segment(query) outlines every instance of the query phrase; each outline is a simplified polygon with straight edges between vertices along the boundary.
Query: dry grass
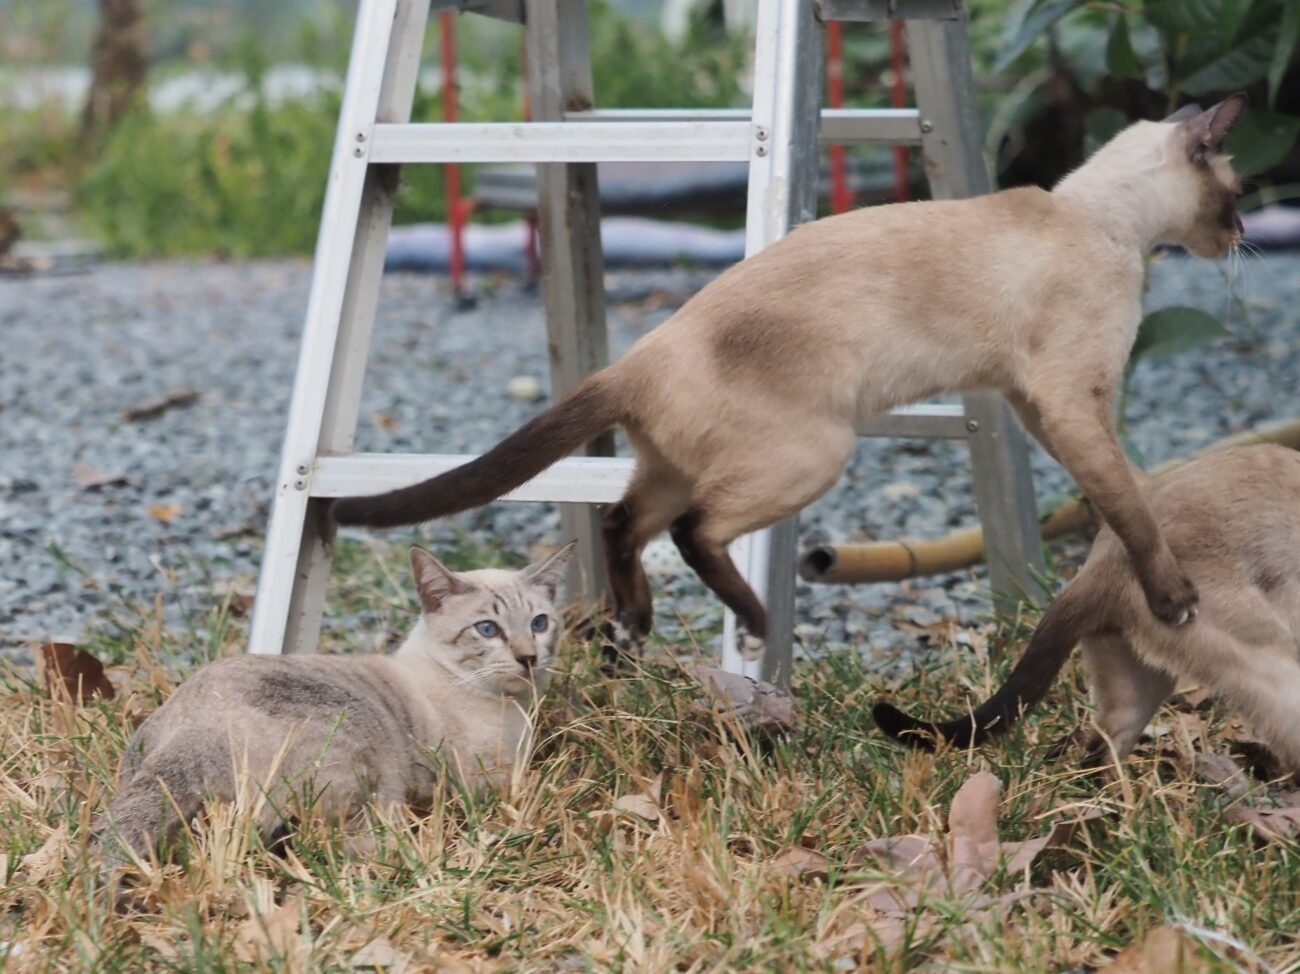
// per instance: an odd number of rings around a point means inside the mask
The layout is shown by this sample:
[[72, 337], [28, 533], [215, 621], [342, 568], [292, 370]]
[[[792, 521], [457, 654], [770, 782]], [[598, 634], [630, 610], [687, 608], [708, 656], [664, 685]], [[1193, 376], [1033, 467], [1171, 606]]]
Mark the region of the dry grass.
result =
[[[884, 742], [870, 721], [869, 704], [883, 690], [932, 710], [960, 707], [968, 690], [984, 693], [1003, 671], [965, 650], [944, 649], [932, 670], [888, 687], [846, 655], [802, 667], [796, 677], [801, 727], [766, 756], [685, 715], [694, 693], [670, 666], [649, 668], [635, 679], [602, 680], [589, 647], [573, 643], [541, 713], [536, 753], [509, 796], [484, 800], [453, 792], [427, 819], [375, 824], [376, 849], [362, 857], [346, 855], [341, 837], [310, 821], [276, 853], [251, 838], [244, 808], [214, 808], [183, 841], [177, 861], [146, 876], [142, 889], [155, 913], [120, 917], [106, 908], [85, 850], [88, 824], [108, 793], [133, 720], [157, 706], [184, 669], [172, 663], [184, 648], [147, 622], [96, 647], [119, 691], [113, 702], [52, 701], [31, 674], [8, 672], [0, 702], [0, 970], [53, 970], [520, 971], [818, 970], [1057, 971], [1089, 969], [1161, 923], [1187, 924], [1223, 958], [1208, 970], [1300, 971], [1300, 857], [1292, 844], [1264, 845], [1222, 815], [1231, 797], [1191, 774], [1194, 749], [1225, 749], [1226, 714], [1202, 712], [1209, 733], [1196, 742], [1173, 710], [1156, 718], [1166, 728], [1114, 779], [1084, 778], [1046, 750], [1087, 714], [1073, 675], [1038, 716], [998, 745], [977, 753], [911, 754]], [[932, 894], [901, 944], [874, 944], [868, 893], [889, 877], [848, 864], [866, 840], [907, 832], [941, 837], [952, 793], [976, 769], [991, 769], [1004, 783], [998, 823], [1003, 839], [1039, 836], [1060, 806], [1097, 806], [1108, 814], [1019, 874], [996, 873], [986, 890], [995, 894], [1034, 891], [995, 911]], [[401, 610], [401, 553], [353, 551], [336, 601], [384, 597]], [[239, 651], [244, 627], [219, 610], [189, 645], [207, 643], [206, 656]], [[791, 846], [815, 847], [829, 861], [827, 878], [792, 877], [779, 858]], [[644, 794], [663, 775], [658, 805], [619, 799]]]

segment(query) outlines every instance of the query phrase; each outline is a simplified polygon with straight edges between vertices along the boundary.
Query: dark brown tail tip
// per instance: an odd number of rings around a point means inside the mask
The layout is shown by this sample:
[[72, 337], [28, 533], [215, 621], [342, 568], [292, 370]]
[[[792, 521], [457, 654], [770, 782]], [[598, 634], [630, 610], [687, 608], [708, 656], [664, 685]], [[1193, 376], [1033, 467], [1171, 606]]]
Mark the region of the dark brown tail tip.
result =
[[918, 749], [933, 751], [938, 728], [931, 724], [917, 720], [890, 704], [881, 702], [874, 705], [872, 713], [876, 724], [890, 738]]

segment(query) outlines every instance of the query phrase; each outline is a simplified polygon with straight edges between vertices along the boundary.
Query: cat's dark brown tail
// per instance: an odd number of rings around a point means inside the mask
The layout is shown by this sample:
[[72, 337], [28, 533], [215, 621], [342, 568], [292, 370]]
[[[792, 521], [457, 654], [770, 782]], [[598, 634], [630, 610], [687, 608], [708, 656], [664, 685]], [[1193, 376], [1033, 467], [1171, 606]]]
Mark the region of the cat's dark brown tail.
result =
[[380, 494], [336, 499], [331, 505], [329, 516], [333, 524], [384, 527], [412, 524], [450, 515], [491, 502], [522, 485], [602, 433], [623, 421], [623, 408], [607, 371], [594, 375], [550, 409], [525, 424], [486, 453], [457, 468], [414, 485]]
[[1002, 732], [1045, 696], [1080, 638], [1099, 628], [1097, 600], [1082, 572], [1053, 602], [1044, 614], [1025, 652], [1002, 687], [987, 701], [965, 716], [937, 723], [917, 719], [887, 703], [877, 703], [873, 709], [873, 717], [880, 728], [892, 738], [919, 748], [932, 749], [936, 740], [943, 740], [955, 746], [967, 747], [982, 743], [991, 735]]

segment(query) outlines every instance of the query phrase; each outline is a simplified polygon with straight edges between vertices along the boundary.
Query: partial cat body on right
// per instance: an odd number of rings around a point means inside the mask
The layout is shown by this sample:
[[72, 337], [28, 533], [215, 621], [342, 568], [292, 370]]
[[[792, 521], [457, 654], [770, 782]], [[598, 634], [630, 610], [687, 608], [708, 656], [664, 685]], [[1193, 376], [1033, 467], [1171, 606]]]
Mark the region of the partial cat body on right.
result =
[[1205, 111], [1191, 105], [1162, 122], [1139, 122], [1121, 132], [1052, 190], [1020, 188], [964, 200], [914, 202], [866, 208], [810, 222], [726, 271], [613, 363], [480, 457], [432, 479], [380, 495], [337, 499], [330, 507], [331, 524], [387, 527], [443, 517], [498, 499], [615, 425], [624, 429], [637, 457], [628, 492], [604, 514], [605, 558], [615, 605], [609, 634], [616, 650], [638, 650], [653, 625], [651, 594], [639, 557], [648, 540], [667, 529], [688, 565], [737, 616], [738, 650], [749, 659], [762, 654], [767, 627], [766, 609], [727, 553], [731, 541], [793, 515], [828, 490], [841, 475], [863, 422], [893, 407], [949, 392], [992, 390], [1004, 393], [1029, 431], [1061, 462], [1128, 551], [1148, 609], [1165, 625], [1187, 624], [1197, 613], [1197, 591], [1146, 506], [1115, 433], [1115, 396], [1140, 322], [1146, 256], [1159, 244], [1172, 244], [1212, 259], [1236, 245], [1242, 229], [1234, 207], [1240, 185], [1222, 145], [1246, 106], [1244, 96], [1234, 96]]
[[887, 703], [875, 706], [876, 723], [891, 737], [925, 748], [936, 739], [967, 747], [1002, 731], [1043, 698], [1076, 645], [1081, 645], [1100, 732], [1090, 748], [1094, 757], [1129, 755], [1160, 704], [1173, 692], [1177, 680], [1193, 681], [1237, 710], [1292, 774], [1300, 774], [1300, 452], [1278, 446], [1259, 445], [1210, 452], [1146, 484], [1143, 494], [1165, 538], [1201, 593], [1201, 613], [1196, 625], [1174, 629], [1160, 624], [1150, 616], [1130, 557], [1112, 529], [1101, 530], [1082, 568], [1045, 612], [1025, 652], [1002, 688], [966, 715], [939, 723], [917, 719]]

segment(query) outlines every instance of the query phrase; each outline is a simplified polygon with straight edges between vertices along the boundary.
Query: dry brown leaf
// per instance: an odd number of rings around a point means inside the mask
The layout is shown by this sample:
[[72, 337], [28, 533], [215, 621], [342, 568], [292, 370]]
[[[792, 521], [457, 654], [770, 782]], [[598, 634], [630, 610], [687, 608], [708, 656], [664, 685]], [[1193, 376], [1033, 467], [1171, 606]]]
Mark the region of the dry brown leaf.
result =
[[786, 849], [772, 861], [772, 867], [780, 874], [797, 879], [808, 879], [825, 880], [828, 875], [828, 861], [823, 854], [815, 850], [798, 846], [794, 846]]
[[998, 778], [990, 772], [979, 772], [967, 780], [954, 796], [948, 817], [950, 836], [950, 890], [955, 895], [961, 895], [977, 887], [996, 871], [1000, 858], [1000, 845], [997, 832], [997, 810], [1002, 786]]
[[904, 634], [933, 645], [951, 642], [955, 625], [955, 620], [949, 619], [943, 619], [933, 623], [920, 624], [908, 619], [903, 618], [893, 620], [893, 627]]
[[151, 932], [147, 931], [139, 933], [139, 938], [142, 944], [152, 950], [162, 958], [168, 960], [175, 960], [179, 953], [174, 939], [161, 932]]
[[391, 974], [401, 974], [412, 962], [411, 956], [396, 949], [386, 937], [381, 936], [355, 951], [348, 963], [354, 968], [379, 970]]
[[155, 400], [148, 401], [122, 411], [121, 418], [129, 422], [157, 418], [170, 409], [188, 405], [198, 400], [199, 393], [195, 390], [186, 388], [174, 390]]
[[61, 870], [70, 848], [65, 826], [60, 824], [48, 837], [39, 849], [23, 857], [20, 866], [28, 882], [40, 883]]
[[70, 643], [62, 642], [49, 642], [41, 645], [39, 655], [44, 683], [48, 694], [55, 699], [64, 695], [75, 701], [83, 702], [96, 696], [111, 700], [116, 695], [113, 686], [106, 676], [101, 662], [93, 656]]
[[1197, 974], [1208, 973], [1210, 968], [1201, 955], [1194, 940], [1176, 928], [1163, 926], [1151, 930], [1141, 943], [1131, 945], [1120, 952], [1109, 965], [1101, 969], [1108, 974]]
[[790, 696], [771, 684], [716, 668], [693, 664], [684, 668], [699, 683], [705, 696], [692, 705], [692, 711], [698, 714], [729, 717], [733, 716], [748, 730], [777, 734], [789, 731], [794, 727], [796, 714], [794, 702]]
[[286, 897], [283, 903], [263, 913], [251, 915], [240, 924], [234, 940], [234, 948], [237, 958], [246, 963], [254, 963], [275, 956], [287, 956], [297, 940], [301, 907], [298, 897]]
[[643, 794], [622, 795], [613, 802], [613, 810], [631, 814], [651, 822], [657, 822], [660, 817], [660, 811], [657, 804], [649, 795]]
[[153, 517], [163, 523], [168, 524], [184, 511], [180, 504], [168, 503], [166, 504], [151, 504], [148, 508], [148, 513]]
[[1288, 843], [1300, 838], [1300, 807], [1293, 806], [1269, 809], [1259, 809], [1237, 804], [1227, 810], [1226, 816], [1229, 821], [1243, 823], [1251, 827], [1256, 836], [1266, 841], [1281, 843]]
[[397, 429], [399, 425], [398, 421], [388, 413], [380, 411], [372, 412], [371, 419], [375, 426], [390, 431]]
[[1036, 839], [1002, 843], [1002, 855], [1007, 858], [1006, 870], [1011, 873], [1019, 872], [1031, 865], [1038, 855], [1047, 849], [1062, 846], [1071, 840], [1084, 824], [1102, 818], [1104, 814], [1100, 809], [1088, 807], [1080, 811], [1072, 817], [1057, 822], [1047, 834]]
[[79, 462], [74, 465], [73, 472], [74, 482], [83, 489], [91, 490], [106, 486], [122, 485], [127, 483], [126, 475], [104, 472], [84, 462]]
[[1193, 757], [1194, 772], [1198, 778], [1212, 785], [1223, 787], [1228, 796], [1234, 800], [1241, 800], [1251, 791], [1251, 781], [1245, 770], [1230, 757], [1223, 754], [1198, 752]]
[[255, 599], [255, 587], [249, 578], [232, 578], [216, 583], [214, 587], [214, 595], [229, 607], [231, 614], [238, 616], [246, 615], [252, 609]]

